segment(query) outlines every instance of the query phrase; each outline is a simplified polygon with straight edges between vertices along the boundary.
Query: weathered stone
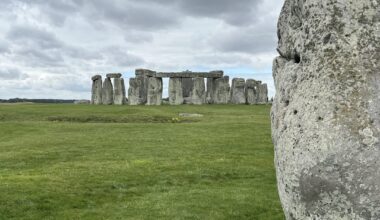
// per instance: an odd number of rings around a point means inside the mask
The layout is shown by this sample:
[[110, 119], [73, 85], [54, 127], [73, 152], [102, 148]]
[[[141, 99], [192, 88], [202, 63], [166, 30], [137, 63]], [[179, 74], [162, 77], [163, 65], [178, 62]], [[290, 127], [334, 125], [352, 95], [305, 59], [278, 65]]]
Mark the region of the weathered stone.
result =
[[199, 78], [193, 78], [193, 88], [191, 94], [191, 100], [192, 104], [201, 105], [205, 103], [206, 99], [206, 92], [204, 78], [197, 77]]
[[231, 97], [230, 102], [233, 104], [244, 104], [246, 103], [245, 88], [245, 80], [242, 78], [235, 78], [232, 80], [231, 93]]
[[183, 78], [170, 78], [169, 81], [169, 104], [172, 105], [179, 105], [183, 104], [184, 100], [183, 96], [182, 79]]
[[107, 76], [105, 77], [110, 78], [121, 78], [122, 76], [122, 74], [120, 73], [110, 73], [105, 75]]
[[260, 83], [257, 81], [252, 79], [248, 79], [247, 81], [246, 79], [246, 84], [245, 93], [246, 91], [247, 104], [258, 104], [259, 94], [258, 95]]
[[258, 91], [257, 89], [258, 93], [256, 94], [258, 94], [258, 98], [257, 99], [258, 103], [263, 104], [268, 103], [268, 88], [267, 84], [262, 84], [258, 85]]
[[218, 78], [223, 77], [223, 71], [217, 71], [203, 72], [199, 72], [185, 71], [183, 72], [159, 72], [154, 75], [157, 77], [167, 77], [172, 78], [170, 77], [177, 78], [194, 78], [198, 77], [209, 78]]
[[275, 80], [276, 94], [272, 109], [272, 135], [275, 148], [275, 162], [279, 194], [287, 219], [298, 220], [324, 219], [322, 220], [348, 219], [363, 220], [380, 219], [380, 68], [380, 34], [379, 30], [380, 6], [379, 1], [367, 0], [356, 1], [314, 0], [286, 0], [279, 20], [278, 29], [279, 42], [278, 49], [281, 56], [274, 60], [273, 75]]
[[92, 77], [93, 82], [92, 85], [92, 89], [91, 104], [99, 105], [102, 104], [102, 77], [99, 75], [97, 75]]
[[151, 77], [155, 77], [156, 72], [151, 70], [145, 69], [136, 69], [135, 72], [136, 77], [144, 77], [146, 78]]
[[230, 92], [229, 77], [227, 76], [222, 77], [224, 78], [219, 78], [214, 80], [213, 83], [213, 90], [212, 99], [213, 99], [212, 103], [217, 104], [228, 104], [230, 99]]
[[162, 93], [163, 89], [162, 78], [150, 77], [148, 80], [148, 90], [147, 101], [147, 105], [161, 105], [162, 101]]
[[96, 75], [92, 77], [92, 81], [99, 80], [97, 79], [102, 79], [102, 76], [100, 75]]
[[134, 78], [130, 78], [129, 83], [128, 95], [129, 99], [129, 105], [139, 105], [146, 104], [147, 100], [147, 92], [148, 78], [142, 77], [138, 77]]
[[114, 104], [117, 105], [124, 105], [126, 101], [126, 94], [124, 80], [123, 78], [114, 78]]
[[182, 82], [183, 96], [184, 98], [192, 96], [191, 95], [191, 94], [193, 87], [193, 79], [191, 78], [182, 78]]
[[113, 103], [113, 86], [111, 81], [110, 78], [106, 77], [103, 83], [102, 94], [102, 103], [105, 105], [112, 105]]
[[207, 82], [206, 84], [207, 88], [206, 93], [206, 103], [211, 104], [213, 104], [213, 98], [215, 83], [216, 78], [207, 78]]

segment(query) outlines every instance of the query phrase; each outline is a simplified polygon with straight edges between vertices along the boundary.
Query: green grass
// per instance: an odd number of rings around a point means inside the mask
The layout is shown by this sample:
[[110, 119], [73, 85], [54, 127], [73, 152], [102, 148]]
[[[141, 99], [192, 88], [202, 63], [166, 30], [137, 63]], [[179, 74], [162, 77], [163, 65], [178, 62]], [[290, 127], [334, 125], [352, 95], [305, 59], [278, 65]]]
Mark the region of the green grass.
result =
[[[43, 105], [0, 105], [0, 219], [254, 219], [284, 219], [278, 197], [273, 162], [273, 146], [270, 136], [269, 106], [206, 105], [202, 106], [135, 106]], [[179, 118], [178, 113], [197, 113], [205, 115], [200, 118]]]

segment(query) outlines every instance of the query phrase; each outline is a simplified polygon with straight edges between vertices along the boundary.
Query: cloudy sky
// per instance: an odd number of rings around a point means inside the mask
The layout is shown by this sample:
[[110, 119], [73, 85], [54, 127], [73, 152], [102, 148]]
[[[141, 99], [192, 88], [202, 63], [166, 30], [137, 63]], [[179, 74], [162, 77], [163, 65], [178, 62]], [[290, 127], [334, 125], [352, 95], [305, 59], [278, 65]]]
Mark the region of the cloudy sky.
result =
[[0, 0], [0, 99], [19, 97], [20, 98], [90, 99], [91, 76], [98, 73], [121, 72], [126, 79], [133, 76], [135, 68], [145, 68], [161, 71], [177, 71], [190, 70], [195, 71], [224, 70], [226, 75], [233, 77], [255, 78], [269, 84], [271, 96], [274, 92], [271, 71], [272, 60], [276, 55], [276, 22], [284, 0], [76, 0]]

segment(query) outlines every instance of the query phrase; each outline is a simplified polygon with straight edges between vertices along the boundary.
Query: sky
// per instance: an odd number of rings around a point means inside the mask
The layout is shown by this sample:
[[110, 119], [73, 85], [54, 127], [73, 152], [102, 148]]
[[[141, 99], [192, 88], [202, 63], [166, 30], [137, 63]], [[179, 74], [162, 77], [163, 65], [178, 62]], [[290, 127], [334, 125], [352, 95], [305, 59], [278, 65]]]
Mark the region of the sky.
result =
[[[117, 72], [122, 73], [128, 90], [128, 78], [133, 77], [135, 68], [144, 68], [160, 71], [201, 71], [222, 70], [231, 78], [235, 77], [252, 78], [268, 84], [270, 97], [274, 95], [274, 89], [272, 75], [272, 61], [277, 54], [276, 50], [277, 40], [276, 27], [283, 0], [75, 0], [0, 0], [0, 99], [23, 98], [91, 99], [91, 75]], [[163, 87], [167, 91], [167, 81]]]

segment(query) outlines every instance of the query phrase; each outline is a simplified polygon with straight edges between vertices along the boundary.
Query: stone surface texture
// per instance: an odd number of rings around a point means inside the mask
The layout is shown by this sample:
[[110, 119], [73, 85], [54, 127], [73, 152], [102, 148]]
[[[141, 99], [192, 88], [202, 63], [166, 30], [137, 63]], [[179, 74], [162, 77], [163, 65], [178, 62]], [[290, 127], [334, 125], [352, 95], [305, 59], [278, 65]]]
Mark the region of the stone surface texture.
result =
[[113, 93], [114, 95], [113, 86], [110, 78], [106, 77], [103, 83], [102, 94], [102, 103], [105, 105], [112, 105], [114, 100], [113, 99]]
[[161, 72], [155, 73], [155, 77], [163, 77], [188, 78], [194, 78], [198, 77], [209, 78], [218, 78], [223, 77], [223, 71], [217, 71], [203, 72], [199, 72], [185, 71], [183, 72]]
[[258, 91], [257, 95], [258, 95], [257, 99], [258, 103], [263, 104], [264, 104], [268, 102], [268, 88], [267, 84], [262, 84], [258, 85]]
[[114, 104], [117, 105], [124, 105], [126, 102], [126, 92], [125, 88], [124, 79], [122, 78], [114, 78]]
[[246, 103], [245, 84], [245, 79], [241, 78], [234, 78], [232, 81], [230, 98], [230, 102], [233, 104], [244, 104]]
[[183, 91], [182, 84], [182, 78], [170, 78], [169, 81], [169, 104], [172, 105], [180, 105], [184, 103]]
[[247, 102], [247, 104], [258, 104], [258, 95], [259, 85], [260, 85], [258, 81], [252, 79], [248, 79], [246, 82], [246, 86], [245, 90]]
[[134, 78], [130, 78], [129, 82], [128, 97], [128, 104], [131, 105], [141, 105], [146, 103], [147, 99], [147, 86], [148, 78], [142, 77], [138, 77]]
[[207, 78], [206, 83], [206, 103], [209, 104], [213, 104], [214, 100], [213, 102], [214, 87], [216, 78]]
[[214, 79], [213, 82], [213, 86], [212, 103], [217, 104], [228, 104], [230, 100], [230, 89], [229, 78], [228, 76], [224, 76], [223, 78]]
[[92, 87], [91, 104], [99, 105], [102, 104], [102, 77], [100, 75], [96, 75], [92, 77], [92, 82], [93, 80]]
[[273, 75], [275, 80], [276, 94], [272, 108], [272, 135], [275, 148], [275, 161], [279, 193], [285, 214], [287, 219], [308, 220], [314, 219], [335, 220], [352, 219], [359, 220], [380, 219], [380, 74], [380, 23], [380, 0], [341, 1], [343, 0], [286, 0], [279, 19], [278, 28], [279, 43], [277, 48], [281, 56], [274, 60]]
[[182, 78], [182, 84], [183, 92], [183, 96], [184, 98], [192, 96], [191, 95], [191, 94], [193, 87], [193, 79], [191, 78]]
[[162, 101], [162, 97], [163, 87], [162, 78], [161, 78], [152, 77], [148, 78], [148, 86], [147, 101], [147, 105], [161, 105]]
[[122, 76], [122, 74], [120, 73], [110, 73], [105, 75], [107, 76], [105, 77], [110, 78], [121, 78]]
[[155, 77], [156, 72], [151, 70], [145, 69], [136, 69], [135, 71], [135, 75], [138, 77]]
[[206, 92], [205, 83], [205, 79], [200, 77], [196, 77], [198, 78], [193, 78], [193, 88], [191, 94], [191, 103], [196, 105], [200, 105], [205, 104], [206, 98]]

